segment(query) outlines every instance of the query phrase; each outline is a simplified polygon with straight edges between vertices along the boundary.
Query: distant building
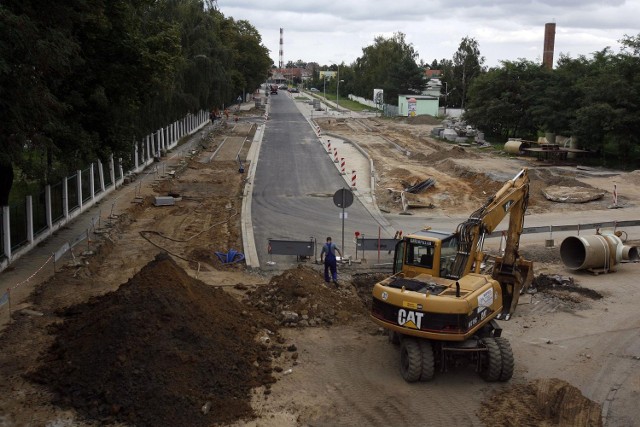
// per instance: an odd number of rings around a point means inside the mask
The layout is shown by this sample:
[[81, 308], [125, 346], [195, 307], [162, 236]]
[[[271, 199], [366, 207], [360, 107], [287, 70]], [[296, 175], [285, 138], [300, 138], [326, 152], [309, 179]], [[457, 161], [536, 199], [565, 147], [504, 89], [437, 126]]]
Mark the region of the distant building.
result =
[[437, 79], [441, 78], [443, 73], [442, 70], [425, 69], [425, 77], [430, 80], [435, 78]]
[[398, 116], [403, 116], [407, 117], [409, 116], [430, 115], [436, 117], [438, 116], [439, 100], [439, 96], [425, 95], [399, 95], [398, 100]]

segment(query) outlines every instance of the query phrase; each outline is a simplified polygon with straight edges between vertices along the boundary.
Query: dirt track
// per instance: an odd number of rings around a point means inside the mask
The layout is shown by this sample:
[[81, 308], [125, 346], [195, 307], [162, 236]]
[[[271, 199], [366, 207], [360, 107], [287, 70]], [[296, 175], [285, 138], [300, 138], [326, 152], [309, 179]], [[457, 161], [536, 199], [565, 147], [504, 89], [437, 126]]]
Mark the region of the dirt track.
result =
[[[238, 129], [236, 133], [211, 135], [203, 151], [187, 163], [183, 171], [175, 180], [160, 180], [144, 193], [145, 203], [132, 206], [108, 233], [96, 256], [87, 258], [88, 266], [67, 268], [37, 290], [27, 307], [44, 313], [41, 317], [15, 312], [14, 323], [4, 331], [0, 367], [4, 381], [0, 383], [0, 425], [96, 425], [116, 421], [158, 426], [151, 418], [141, 418], [126, 404], [84, 394], [92, 392], [77, 378], [70, 389], [56, 386], [56, 372], [40, 372], [47, 360], [74, 364], [51, 345], [63, 336], [65, 318], [71, 326], [90, 298], [102, 296], [103, 303], [128, 280], [145, 271], [145, 266], [162, 250], [169, 251], [179, 267], [204, 284], [225, 290], [247, 308], [235, 308], [236, 315], [209, 320], [212, 329], [245, 327], [255, 339], [256, 349], [235, 363], [213, 362], [220, 378], [179, 408], [185, 413], [171, 425], [205, 425], [217, 421], [234, 425], [280, 426], [285, 425], [406, 425], [425, 422], [429, 425], [598, 425], [599, 414], [606, 416], [607, 426], [633, 426], [638, 413], [634, 397], [640, 395], [640, 322], [636, 315], [640, 297], [636, 285], [637, 264], [624, 265], [616, 274], [598, 276], [577, 274], [577, 285], [597, 291], [603, 298], [596, 299], [573, 288], [545, 288], [541, 285], [537, 293], [522, 298], [514, 320], [502, 324], [516, 354], [516, 372], [510, 384], [486, 384], [468, 367], [438, 374], [433, 382], [408, 385], [398, 373], [398, 351], [366, 316], [368, 300], [376, 275], [346, 277], [340, 289], [325, 288], [315, 268], [294, 269], [272, 278], [246, 273], [240, 264], [222, 265], [215, 253], [241, 248], [239, 221], [242, 181], [229, 145], [231, 160], [206, 162], [228, 135], [240, 139], [251, 131]], [[415, 200], [435, 206], [423, 212], [433, 215], [473, 211], [484, 201], [486, 195], [515, 174], [521, 163], [500, 155], [469, 148], [462, 150], [427, 137], [431, 125], [372, 120], [322, 125], [361, 144], [373, 156], [379, 179], [377, 198], [382, 207], [397, 213], [400, 208], [387, 188], [401, 189], [404, 184], [435, 176], [437, 187]], [[77, 354], [113, 354], [114, 365], [100, 368], [125, 373], [121, 366], [132, 366], [136, 380], [158, 387], [170, 380], [153, 369], [175, 370], [182, 380], [192, 374], [217, 378], [195, 367], [201, 362], [198, 352], [181, 353], [175, 365], [128, 364], [127, 351], [106, 346], [97, 328], [90, 344], [83, 343]], [[251, 411], [237, 411], [237, 405], [219, 404], [206, 415], [200, 408], [213, 398], [209, 394], [226, 381], [225, 372], [253, 369], [268, 376], [261, 381], [247, 380], [256, 388], [236, 400], [251, 402]], [[578, 183], [573, 177], [533, 164], [531, 213], [605, 209], [606, 201], [577, 205], [555, 204], [543, 198], [539, 189], [551, 183]], [[550, 249], [524, 246], [523, 251], [537, 263], [536, 273], [569, 275]], [[197, 346], [205, 343], [188, 335], [192, 323], [165, 309], [176, 331], [173, 336]], [[177, 192], [183, 200], [174, 207], [153, 207], [151, 196]], [[632, 173], [618, 186], [627, 203], [637, 200]], [[609, 190], [611, 178], [587, 178], [580, 184]], [[165, 352], [150, 345], [157, 336], [151, 328], [134, 346], [143, 343], [152, 352]], [[248, 320], [254, 309], [269, 325]], [[75, 331], [62, 345], [73, 352]], [[214, 336], [205, 345], [214, 346], [227, 342]], [[407, 158], [389, 140], [413, 153]], [[188, 302], [193, 296], [176, 294], [176, 300]], [[296, 321], [282, 312], [296, 312]], [[246, 417], [232, 422], [238, 414]]]

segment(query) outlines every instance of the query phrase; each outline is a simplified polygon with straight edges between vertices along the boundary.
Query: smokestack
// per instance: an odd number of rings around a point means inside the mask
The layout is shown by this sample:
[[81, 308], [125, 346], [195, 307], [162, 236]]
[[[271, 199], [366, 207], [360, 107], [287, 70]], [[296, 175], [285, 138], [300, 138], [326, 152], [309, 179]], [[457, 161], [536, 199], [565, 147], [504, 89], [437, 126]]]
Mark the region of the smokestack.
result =
[[545, 26], [545, 32], [543, 54], [543, 66], [550, 70], [553, 68], [553, 60], [555, 43], [555, 39], [556, 23], [546, 23]]
[[280, 28], [280, 33], [279, 52], [279, 69], [283, 69], [284, 68], [283, 49], [283, 28]]

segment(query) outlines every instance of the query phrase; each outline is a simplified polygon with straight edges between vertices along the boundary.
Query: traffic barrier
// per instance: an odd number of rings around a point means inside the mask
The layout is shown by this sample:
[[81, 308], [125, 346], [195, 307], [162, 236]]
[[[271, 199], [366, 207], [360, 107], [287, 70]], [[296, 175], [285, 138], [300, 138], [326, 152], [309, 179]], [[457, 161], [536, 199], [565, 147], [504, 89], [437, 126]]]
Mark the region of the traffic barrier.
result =
[[[299, 261], [304, 258], [315, 257], [316, 253], [316, 239], [312, 236], [310, 239], [305, 241], [284, 240], [268, 239], [268, 253], [270, 256], [275, 255], [295, 255]], [[275, 264], [272, 260], [269, 265]]]
[[353, 170], [352, 171], [351, 188], [355, 190], [356, 188], [357, 190], [356, 183], [356, 172], [357, 171]]
[[327, 150], [330, 155], [331, 152], [331, 143], [329, 138], [327, 141]]
[[346, 175], [345, 168], [345, 159], [343, 158], [340, 159], [341, 175]]
[[338, 157], [337, 148], [334, 148], [334, 163], [338, 163], [339, 161]]

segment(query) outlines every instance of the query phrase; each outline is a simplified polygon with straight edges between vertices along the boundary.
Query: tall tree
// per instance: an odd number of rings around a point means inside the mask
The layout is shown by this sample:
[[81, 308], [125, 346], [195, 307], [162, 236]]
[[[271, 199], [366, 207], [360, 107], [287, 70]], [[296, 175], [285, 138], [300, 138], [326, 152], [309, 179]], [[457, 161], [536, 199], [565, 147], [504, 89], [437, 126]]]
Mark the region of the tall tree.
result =
[[374, 44], [363, 48], [363, 55], [357, 59], [354, 65], [356, 80], [353, 87], [356, 94], [365, 97], [371, 97], [375, 88], [385, 89], [385, 99], [388, 103], [397, 104], [399, 94], [420, 94], [424, 86], [423, 71], [416, 62], [418, 55], [412, 44], [406, 42], [404, 33], [399, 32], [388, 38], [381, 36], [375, 37]]
[[457, 51], [453, 57], [453, 83], [458, 90], [458, 94], [452, 97], [455, 98], [459, 96], [460, 102], [460, 108], [464, 109], [467, 98], [467, 93], [470, 86], [474, 79], [479, 76], [483, 70], [484, 58], [480, 55], [479, 44], [474, 38], [464, 37], [461, 41]]

